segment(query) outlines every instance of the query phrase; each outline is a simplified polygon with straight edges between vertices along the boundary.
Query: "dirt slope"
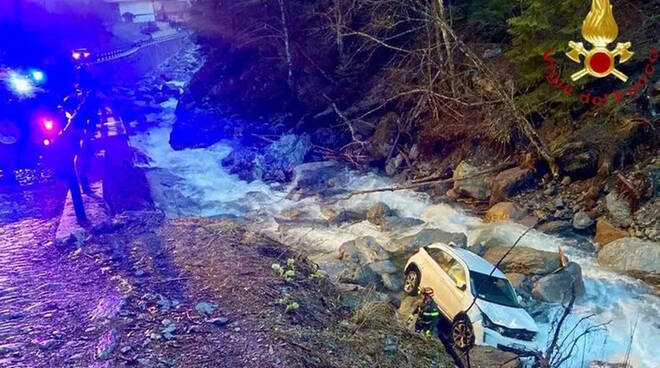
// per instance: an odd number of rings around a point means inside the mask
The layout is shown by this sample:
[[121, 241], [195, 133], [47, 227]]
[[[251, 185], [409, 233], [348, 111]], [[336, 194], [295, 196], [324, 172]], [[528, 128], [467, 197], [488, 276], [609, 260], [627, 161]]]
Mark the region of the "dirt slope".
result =
[[[59, 326], [39, 325], [40, 334], [51, 336], [49, 344], [29, 343], [0, 351], [0, 362], [17, 367], [122, 367], [127, 366], [174, 367], [449, 367], [454, 365], [440, 342], [429, 342], [405, 330], [396, 319], [395, 309], [388, 304], [376, 304], [352, 314], [342, 307], [340, 296], [331, 284], [310, 265], [281, 246], [257, 236], [232, 220], [188, 218], [169, 220], [154, 212], [134, 212], [118, 216], [113, 222], [96, 228], [87, 239], [59, 247], [52, 257], [61, 257], [78, 274], [78, 279], [66, 278], [73, 289], [85, 283], [90, 292], [84, 294], [90, 310], [78, 311], [74, 300], [53, 313], [76, 317], [75, 330], [68, 331], [69, 322], [62, 323], [57, 334], [48, 331]], [[279, 263], [284, 271], [295, 269], [282, 277], [273, 267], [273, 263]], [[102, 283], [105, 288], [92, 288], [95, 283]], [[15, 322], [29, 324], [29, 317]], [[104, 290], [95, 295], [93, 290]]]

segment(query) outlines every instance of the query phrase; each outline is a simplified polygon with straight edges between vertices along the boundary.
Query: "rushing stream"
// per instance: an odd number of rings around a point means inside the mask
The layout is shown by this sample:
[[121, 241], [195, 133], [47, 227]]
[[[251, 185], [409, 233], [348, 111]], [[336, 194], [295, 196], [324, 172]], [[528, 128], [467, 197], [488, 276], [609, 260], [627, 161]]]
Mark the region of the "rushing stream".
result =
[[[168, 144], [174, 104], [166, 102], [162, 116], [163, 125], [131, 137], [131, 144], [149, 157], [150, 161], [144, 164], [156, 203], [171, 216], [195, 215], [210, 216], [229, 214], [248, 217], [260, 222], [259, 227], [265, 231], [279, 232], [273, 217], [285, 209], [294, 207], [303, 208], [313, 216], [320, 216], [320, 204], [314, 196], [297, 201], [287, 198], [287, 188], [275, 188], [260, 182], [246, 183], [224, 171], [219, 161], [232, 150], [232, 142], [222, 142], [208, 148], [179, 151], [172, 150]], [[609, 323], [606, 332], [600, 332], [580, 341], [567, 367], [580, 367], [590, 360], [603, 360], [611, 362], [623, 362], [629, 348], [629, 360], [634, 367], [647, 368], [660, 368], [660, 299], [641, 281], [600, 268], [593, 255], [568, 246], [559, 238], [532, 231], [526, 235], [521, 244], [543, 250], [554, 251], [561, 245], [569, 259], [581, 265], [587, 294], [578, 299], [565, 331], [571, 330], [582, 317], [592, 315], [589, 321], [583, 322], [573, 332], [578, 334], [591, 324]], [[465, 232], [470, 242], [485, 231], [512, 242], [526, 229], [520, 225], [509, 223], [485, 224], [478, 218], [469, 216], [447, 204], [432, 204], [425, 194], [408, 191], [400, 191], [356, 196], [342, 204], [348, 208], [364, 207], [381, 200], [404, 215], [419, 218], [427, 222], [420, 227], [433, 227], [452, 232]], [[383, 232], [364, 220], [362, 223], [315, 229], [307, 225], [289, 229], [278, 235], [287, 243], [305, 244], [311, 253], [332, 253], [344, 242], [365, 235], [373, 236], [384, 244], [392, 234]], [[355, 190], [369, 189], [391, 185], [389, 179], [372, 174], [348, 172], [344, 189]], [[548, 306], [544, 318], [537, 321], [544, 332], [542, 339], [547, 337], [553, 315], [561, 310], [556, 306]], [[631, 345], [630, 340], [633, 328], [637, 325]]]

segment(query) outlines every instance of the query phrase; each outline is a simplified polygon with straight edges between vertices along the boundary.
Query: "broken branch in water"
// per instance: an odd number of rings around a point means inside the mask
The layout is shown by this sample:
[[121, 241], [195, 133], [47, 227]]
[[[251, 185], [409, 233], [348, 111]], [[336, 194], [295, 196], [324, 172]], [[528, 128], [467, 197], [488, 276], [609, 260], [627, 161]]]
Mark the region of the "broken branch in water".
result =
[[478, 172], [472, 175], [461, 178], [457, 178], [439, 179], [399, 186], [388, 187], [352, 192], [345, 197], [337, 199], [335, 202], [347, 200], [356, 195], [361, 195], [382, 192], [391, 192], [403, 190], [415, 189], [432, 184], [440, 184], [461, 181], [472, 179], [495, 172], [512, 167], [514, 163], [510, 161], [501, 165]]

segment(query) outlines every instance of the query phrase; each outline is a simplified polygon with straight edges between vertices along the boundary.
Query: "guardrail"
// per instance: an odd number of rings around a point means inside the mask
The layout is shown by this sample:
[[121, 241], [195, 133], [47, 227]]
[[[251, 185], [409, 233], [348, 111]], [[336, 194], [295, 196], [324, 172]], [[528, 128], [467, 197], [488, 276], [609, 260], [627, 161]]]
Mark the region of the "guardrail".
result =
[[141, 49], [147, 47], [160, 43], [169, 41], [184, 37], [189, 34], [187, 32], [183, 31], [177, 33], [147, 40], [137, 42], [130, 46], [101, 53], [96, 58], [93, 64], [98, 64], [123, 58], [130, 56], [136, 53]]

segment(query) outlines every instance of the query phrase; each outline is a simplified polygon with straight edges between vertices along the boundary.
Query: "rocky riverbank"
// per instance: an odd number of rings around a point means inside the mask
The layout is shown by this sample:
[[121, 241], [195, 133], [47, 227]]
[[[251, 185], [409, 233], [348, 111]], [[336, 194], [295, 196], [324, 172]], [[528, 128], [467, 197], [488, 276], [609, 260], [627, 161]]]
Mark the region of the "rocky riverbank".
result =
[[[657, 190], [659, 186], [660, 160], [657, 155], [649, 155], [647, 160], [635, 166], [608, 176], [599, 176], [583, 180], [573, 180], [569, 175], [555, 182], [547, 175], [537, 180], [532, 169], [519, 166], [488, 176], [456, 182], [446, 195], [452, 199], [469, 198], [476, 201], [489, 199], [490, 206], [485, 214], [485, 221], [493, 222], [509, 220], [527, 226], [538, 223], [537, 230], [567, 239], [573, 246], [598, 255], [599, 263], [604, 267], [642, 279], [657, 289], [660, 272], [660, 215], [660, 201]], [[462, 162], [454, 174], [454, 179], [458, 180], [480, 170]]]
[[[437, 241], [452, 242], [471, 249], [495, 263], [528, 226], [543, 219], [539, 231], [531, 231], [502, 266], [524, 299], [525, 306], [547, 333], [551, 331], [551, 322], [570, 288], [574, 285], [579, 296], [571, 320], [576, 323], [584, 315], [593, 315], [593, 323], [606, 322], [615, 315], [610, 332], [593, 337], [599, 348], [585, 350], [585, 359], [617, 361], [629, 338], [629, 330], [634, 318], [628, 311], [636, 307], [643, 317], [654, 321], [660, 303], [646, 284], [625, 276], [620, 276], [599, 265], [593, 238], [598, 227], [601, 237], [619, 234], [618, 224], [607, 229], [608, 217], [599, 220], [593, 209], [606, 209], [605, 195], [618, 185], [602, 181], [593, 206], [579, 197], [595, 179], [550, 179], [533, 156], [524, 154], [517, 160], [508, 160], [506, 165], [484, 164], [485, 160], [464, 160], [447, 169], [433, 167], [416, 155], [401, 156], [402, 164], [388, 171], [394, 178], [372, 169], [359, 171], [336, 160], [327, 160], [332, 154], [318, 146], [314, 137], [303, 134], [266, 135], [244, 134], [242, 139], [200, 144], [205, 148], [174, 150], [167, 146], [181, 131], [170, 128], [174, 113], [174, 105], [167, 103], [153, 115], [160, 124], [131, 138], [131, 144], [146, 156], [139, 166], [144, 168], [157, 206], [171, 217], [190, 215], [239, 217], [249, 230], [305, 254], [322, 269], [339, 290], [345, 307], [354, 309], [366, 298], [375, 302], [406, 302], [400, 293], [402, 264], [414, 248]], [[632, 351], [637, 360], [654, 364], [653, 347], [647, 344], [657, 329], [640, 332]], [[386, 191], [357, 195], [352, 192], [395, 187], [412, 184], [416, 190]], [[425, 177], [411, 176], [409, 168], [425, 165]], [[227, 118], [226, 125], [241, 131], [244, 123]], [[643, 197], [639, 211], [654, 200]], [[632, 306], [642, 299], [644, 308]], [[486, 170], [488, 175], [470, 177]]]

